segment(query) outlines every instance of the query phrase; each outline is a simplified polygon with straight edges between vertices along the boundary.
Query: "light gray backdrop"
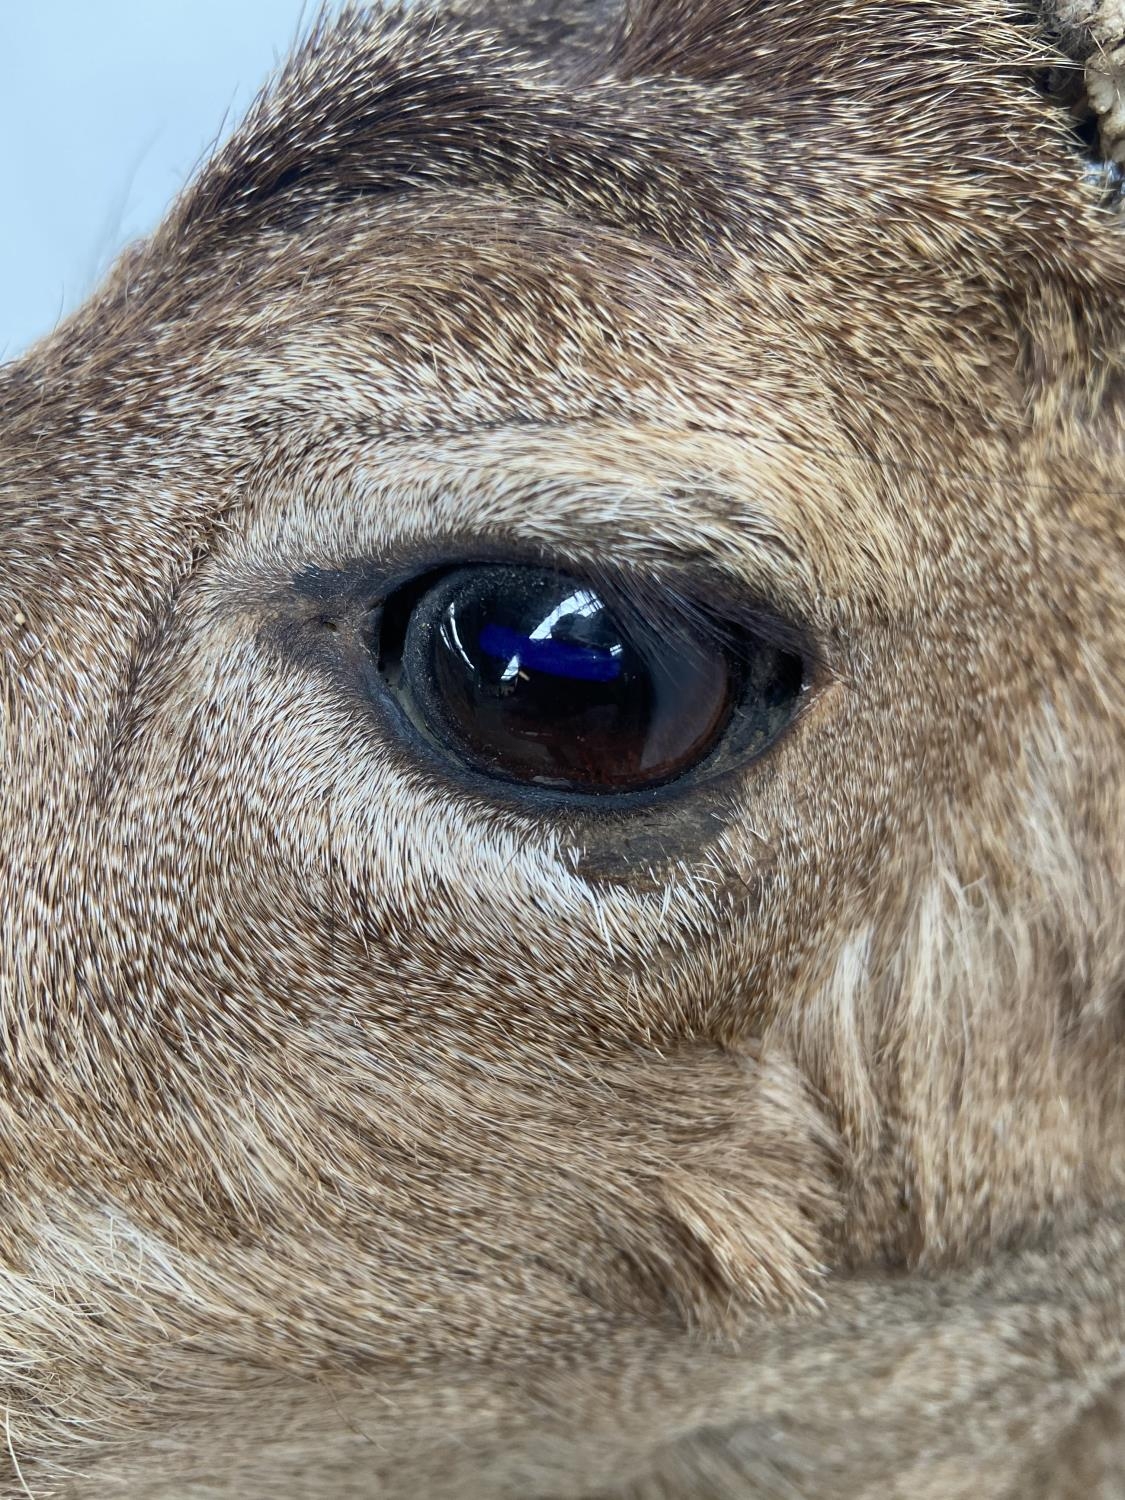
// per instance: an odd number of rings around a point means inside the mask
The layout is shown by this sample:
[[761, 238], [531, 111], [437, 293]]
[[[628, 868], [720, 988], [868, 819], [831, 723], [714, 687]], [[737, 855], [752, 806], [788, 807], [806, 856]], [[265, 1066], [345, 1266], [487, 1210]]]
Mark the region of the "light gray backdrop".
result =
[[299, 31], [319, 9], [318, 0], [0, 0], [0, 360], [15, 355], [84, 297], [123, 244], [149, 229], [212, 143], [238, 118]]

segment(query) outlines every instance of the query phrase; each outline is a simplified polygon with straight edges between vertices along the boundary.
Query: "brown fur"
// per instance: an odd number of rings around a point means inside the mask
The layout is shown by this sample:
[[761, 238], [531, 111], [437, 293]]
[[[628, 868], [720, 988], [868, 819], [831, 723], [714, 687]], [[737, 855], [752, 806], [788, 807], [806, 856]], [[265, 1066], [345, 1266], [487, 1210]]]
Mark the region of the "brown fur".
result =
[[[346, 17], [316, 33], [159, 229], [58, 332], [0, 374], [0, 653], [3, 715], [0, 1359], [7, 1497], [479, 1497], [1106, 1497], [1124, 1492], [1119, 1383], [1125, 1376], [1125, 919], [1120, 890], [1125, 811], [1125, 230], [1083, 162], [1064, 99], [1042, 89], [1060, 36], [1082, 63], [1092, 19], [1054, 9], [1041, 28], [995, 0], [638, 0], [555, 16], [502, 6]], [[802, 716], [767, 757], [643, 814], [547, 816], [418, 763], [368, 711], [355, 618], [364, 579], [432, 548], [536, 547], [580, 570], [609, 549], [639, 567], [722, 579], [803, 627], [822, 663]]]

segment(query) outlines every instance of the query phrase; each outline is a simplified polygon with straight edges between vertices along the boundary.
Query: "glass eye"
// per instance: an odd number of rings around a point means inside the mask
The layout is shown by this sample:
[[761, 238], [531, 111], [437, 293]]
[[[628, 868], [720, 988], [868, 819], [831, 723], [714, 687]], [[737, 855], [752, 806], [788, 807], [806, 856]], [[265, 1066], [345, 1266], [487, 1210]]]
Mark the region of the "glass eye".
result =
[[[379, 645], [380, 663], [407, 710], [430, 741], [492, 777], [554, 789], [590, 793], [625, 793], [667, 782], [703, 760], [717, 744], [743, 694], [745, 664], [716, 631], [668, 611], [662, 621], [647, 619], [635, 608], [612, 603], [593, 584], [538, 566], [484, 564], [457, 568], [405, 600], [390, 600], [384, 609]], [[800, 691], [800, 663], [764, 646], [777, 670], [769, 690]]]

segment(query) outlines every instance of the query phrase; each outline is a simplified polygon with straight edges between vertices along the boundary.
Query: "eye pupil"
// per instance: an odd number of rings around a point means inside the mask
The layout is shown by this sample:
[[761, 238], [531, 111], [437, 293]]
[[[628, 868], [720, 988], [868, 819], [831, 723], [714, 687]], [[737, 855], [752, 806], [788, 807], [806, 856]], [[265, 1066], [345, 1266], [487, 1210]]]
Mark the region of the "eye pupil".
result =
[[[481, 564], [453, 569], [414, 593], [385, 605], [378, 655], [392, 688], [425, 738], [446, 756], [497, 779], [573, 792], [618, 793], [637, 791], [672, 780], [708, 756], [728, 725], [748, 677], [745, 662], [713, 631], [672, 612], [659, 622], [568, 575], [539, 567], [509, 564]], [[774, 688], [767, 653], [753, 668], [766, 673], [763, 689]], [[791, 672], [781, 686], [791, 699]]]

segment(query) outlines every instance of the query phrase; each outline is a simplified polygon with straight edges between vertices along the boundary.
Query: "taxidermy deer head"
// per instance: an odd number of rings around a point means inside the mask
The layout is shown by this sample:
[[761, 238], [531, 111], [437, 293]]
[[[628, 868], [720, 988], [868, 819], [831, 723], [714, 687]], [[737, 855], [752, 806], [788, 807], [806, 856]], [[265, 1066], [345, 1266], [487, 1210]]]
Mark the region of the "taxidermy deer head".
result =
[[635, 0], [558, 15], [506, 4], [348, 13], [321, 24], [148, 242], [128, 252], [90, 303], [0, 375], [0, 1170], [0, 1480], [4, 1497], [621, 1500], [1119, 1495], [1125, 1319], [1125, 412], [1120, 7], [1059, 3], [1040, 15], [992, 0]]

